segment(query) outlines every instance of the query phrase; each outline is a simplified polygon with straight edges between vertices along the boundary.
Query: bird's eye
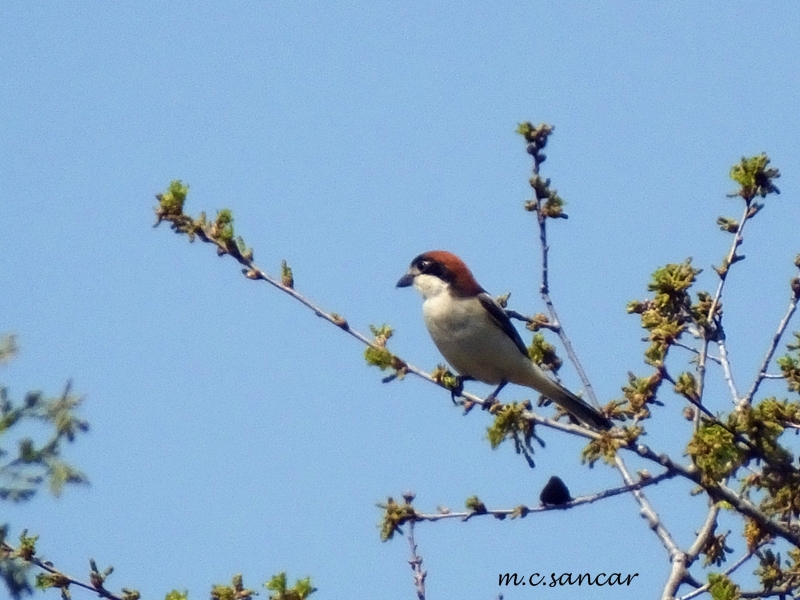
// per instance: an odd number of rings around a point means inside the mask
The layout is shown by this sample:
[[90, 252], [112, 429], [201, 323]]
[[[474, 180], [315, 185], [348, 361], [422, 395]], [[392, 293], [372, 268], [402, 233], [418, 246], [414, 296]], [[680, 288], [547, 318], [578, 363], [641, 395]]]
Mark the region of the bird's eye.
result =
[[421, 272], [425, 272], [430, 266], [431, 265], [431, 261], [426, 259], [425, 260], [421, 260], [419, 263], [419, 267], [418, 267]]

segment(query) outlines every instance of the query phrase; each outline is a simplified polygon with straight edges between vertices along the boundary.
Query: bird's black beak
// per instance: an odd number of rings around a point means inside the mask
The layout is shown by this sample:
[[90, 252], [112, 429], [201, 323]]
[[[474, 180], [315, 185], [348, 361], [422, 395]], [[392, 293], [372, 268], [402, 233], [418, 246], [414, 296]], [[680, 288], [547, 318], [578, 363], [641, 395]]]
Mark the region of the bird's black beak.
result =
[[404, 287], [408, 287], [412, 285], [415, 277], [415, 273], [408, 272], [402, 277], [400, 279], [397, 283], [396, 287], [400, 288]]

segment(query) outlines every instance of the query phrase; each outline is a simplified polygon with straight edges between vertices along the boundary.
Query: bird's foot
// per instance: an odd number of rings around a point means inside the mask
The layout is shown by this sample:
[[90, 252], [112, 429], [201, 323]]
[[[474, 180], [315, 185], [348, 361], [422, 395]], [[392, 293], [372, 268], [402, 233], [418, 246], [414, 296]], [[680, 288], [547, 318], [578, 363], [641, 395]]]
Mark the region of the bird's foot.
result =
[[451, 399], [454, 404], [458, 404], [456, 398], [462, 396], [463, 392], [463, 385], [465, 381], [471, 380], [474, 378], [467, 376], [456, 376], [456, 382], [454, 386], [450, 388], [451, 394]]
[[494, 394], [491, 394], [485, 398], [481, 407], [483, 411], [484, 410], [489, 410], [495, 405], [501, 403], [497, 399]]
[[502, 381], [493, 392], [488, 396], [484, 400], [482, 407], [484, 410], [488, 410], [492, 408], [495, 404], [499, 404], [499, 401], [497, 400], [497, 396], [502, 389], [507, 385], [507, 381]]

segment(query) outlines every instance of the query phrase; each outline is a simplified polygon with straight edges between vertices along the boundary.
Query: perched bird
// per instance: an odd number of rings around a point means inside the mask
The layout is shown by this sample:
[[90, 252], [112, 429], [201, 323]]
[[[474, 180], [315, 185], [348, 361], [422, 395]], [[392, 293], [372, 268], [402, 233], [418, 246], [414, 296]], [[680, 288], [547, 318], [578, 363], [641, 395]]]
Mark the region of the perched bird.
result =
[[446, 360], [460, 374], [460, 381], [474, 379], [497, 387], [490, 397], [494, 398], [508, 382], [534, 389], [557, 404], [584, 424], [599, 430], [611, 429], [612, 424], [608, 418], [546, 375], [530, 358], [525, 344], [503, 308], [479, 285], [464, 262], [450, 252], [437, 250], [424, 253], [414, 258], [407, 272], [397, 283], [397, 287], [414, 286], [423, 296], [423, 315], [428, 330], [436, 346]]
[[560, 506], [566, 504], [572, 500], [570, 493], [565, 483], [558, 476], [552, 476], [545, 485], [540, 494], [540, 502], [545, 506]]

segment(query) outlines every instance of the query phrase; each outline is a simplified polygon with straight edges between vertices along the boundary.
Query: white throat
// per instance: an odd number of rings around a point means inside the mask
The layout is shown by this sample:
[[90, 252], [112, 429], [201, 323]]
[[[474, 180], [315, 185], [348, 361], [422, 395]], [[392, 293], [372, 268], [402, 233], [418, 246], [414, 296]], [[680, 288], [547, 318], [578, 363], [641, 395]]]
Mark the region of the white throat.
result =
[[445, 293], [449, 293], [450, 285], [438, 277], [426, 274], [420, 274], [415, 277], [413, 285], [421, 294], [424, 300], [430, 299]]

